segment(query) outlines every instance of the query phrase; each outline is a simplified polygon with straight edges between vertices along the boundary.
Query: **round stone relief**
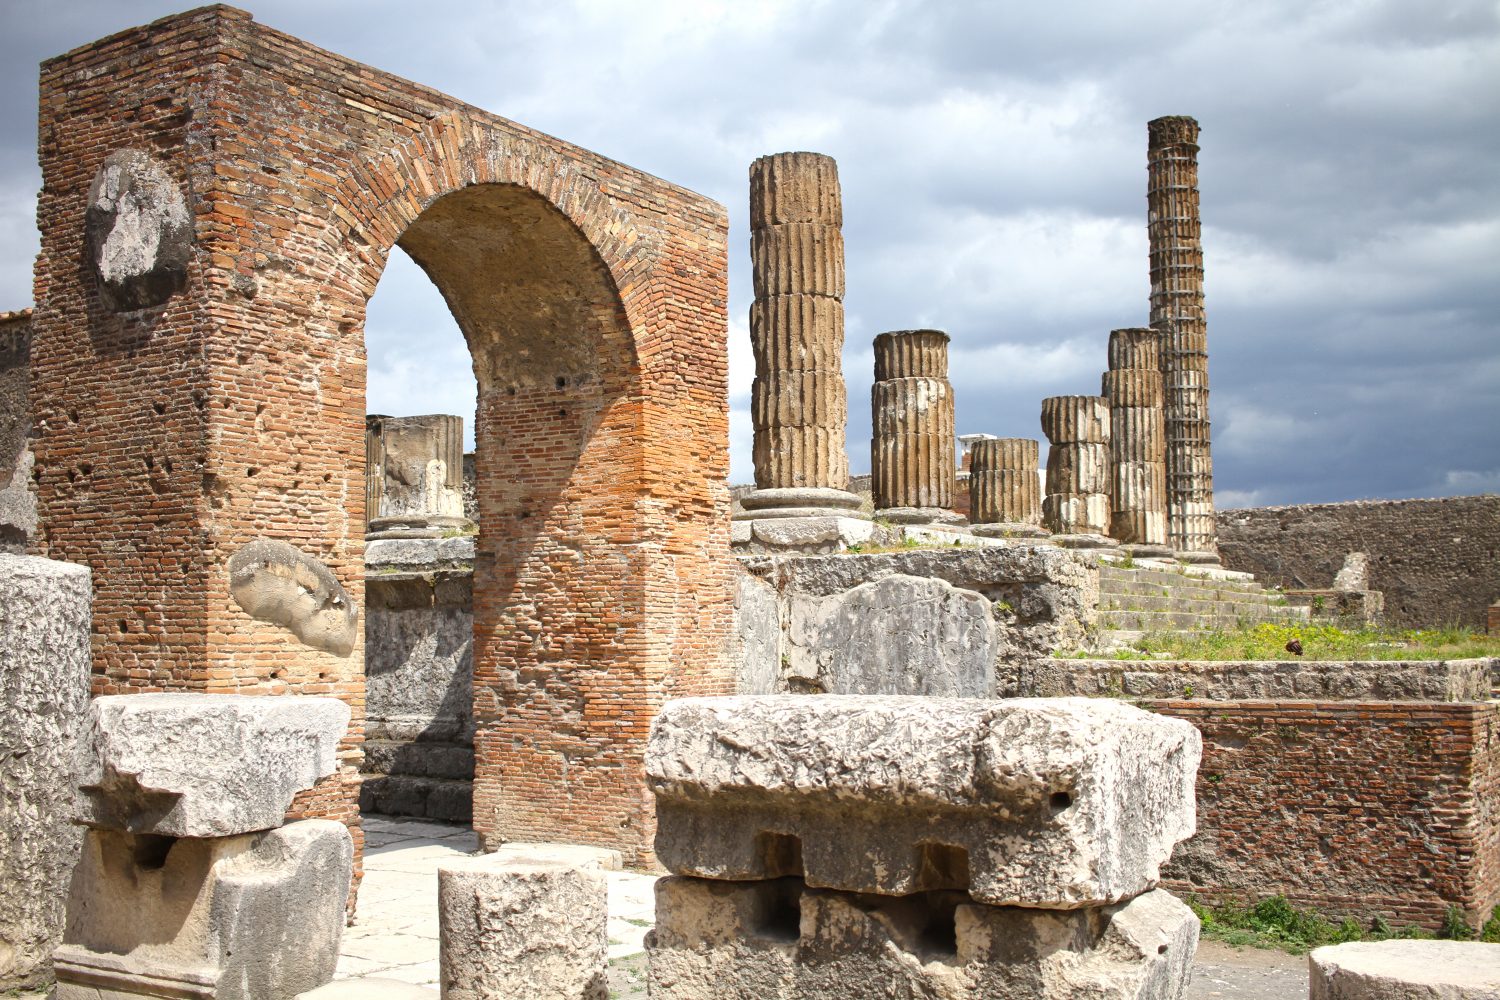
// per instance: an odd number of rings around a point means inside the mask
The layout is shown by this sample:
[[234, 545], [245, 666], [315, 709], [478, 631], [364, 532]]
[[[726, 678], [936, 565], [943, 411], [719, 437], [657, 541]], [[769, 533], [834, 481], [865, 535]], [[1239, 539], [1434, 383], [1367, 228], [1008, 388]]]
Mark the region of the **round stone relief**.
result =
[[193, 219], [181, 191], [163, 166], [143, 151], [128, 149], [109, 154], [98, 172], [91, 187], [86, 215], [86, 228], [102, 298], [106, 306], [116, 312], [146, 308], [163, 303], [185, 286], [193, 236]]

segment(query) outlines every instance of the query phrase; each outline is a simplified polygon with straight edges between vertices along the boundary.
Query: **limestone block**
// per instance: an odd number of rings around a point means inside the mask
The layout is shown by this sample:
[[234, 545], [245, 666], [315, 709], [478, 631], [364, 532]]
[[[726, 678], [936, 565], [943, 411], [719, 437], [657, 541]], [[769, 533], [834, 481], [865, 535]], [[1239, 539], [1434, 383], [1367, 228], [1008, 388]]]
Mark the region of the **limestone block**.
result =
[[645, 759], [648, 785], [657, 797], [656, 854], [672, 873], [723, 879], [763, 879], [802, 874], [810, 885], [891, 895], [938, 889], [962, 889], [986, 904], [1070, 908], [1114, 903], [1152, 888], [1174, 845], [1195, 830], [1194, 782], [1202, 744], [1193, 726], [1111, 700], [1076, 699], [992, 701], [932, 698], [787, 695], [684, 699], [668, 703], [653, 724]]
[[845, 292], [845, 249], [842, 233], [838, 227], [817, 223], [792, 223], [756, 229], [751, 233], [751, 252], [754, 293], [757, 299], [773, 296], [808, 295], [842, 299]]
[[769, 377], [756, 378], [752, 383], [751, 410], [753, 426], [761, 428], [780, 428], [841, 425], [847, 420], [847, 394], [842, 379], [830, 377], [826, 372], [789, 371], [771, 373]]
[[781, 671], [781, 631], [779, 607], [775, 587], [749, 572], [739, 571], [736, 578], [734, 645], [731, 660], [735, 667], [737, 679], [737, 694], [770, 694], [777, 692]]
[[330, 820], [306, 820], [266, 832], [205, 839], [90, 830], [70, 893], [65, 941], [56, 954], [59, 1000], [126, 1000], [134, 996], [192, 998], [196, 1000], [280, 1000], [315, 988], [331, 980], [338, 957], [354, 849], [346, 826]]
[[440, 864], [438, 872], [442, 994], [448, 1000], [602, 1000], [607, 997], [607, 881], [602, 869], [485, 856]]
[[1500, 944], [1438, 940], [1391, 940], [1382, 942], [1354, 942], [1315, 949], [1309, 954], [1310, 1000], [1491, 1000], [1500, 995]]
[[79, 821], [93, 827], [175, 837], [223, 837], [278, 827], [296, 793], [335, 771], [337, 746], [348, 726], [351, 711], [345, 702], [324, 697], [211, 695], [170, 693], [99, 697], [93, 702], [88, 734], [79, 766]]
[[230, 590], [235, 602], [250, 616], [288, 628], [305, 645], [345, 657], [352, 651], [356, 638], [358, 610], [333, 573], [323, 563], [281, 540], [258, 539], [237, 550], [229, 560]]
[[750, 166], [750, 223], [752, 230], [774, 225], [812, 222], [837, 227], [842, 225], [841, 191], [835, 158], [812, 152], [785, 152], [760, 157]]
[[159, 305], [184, 288], [193, 245], [193, 217], [180, 189], [163, 165], [141, 150], [123, 149], [110, 154], [99, 169], [90, 190], [86, 215], [86, 227], [102, 301], [113, 311], [129, 311]]
[[88, 719], [90, 676], [91, 578], [87, 567], [20, 555], [0, 554], [0, 737], [0, 992], [36, 985], [48, 978], [51, 954], [61, 937], [68, 880], [78, 857], [82, 832], [70, 822], [75, 807], [73, 777], [78, 742]]
[[765, 1000], [772, 997], [824, 997], [842, 1000], [886, 1000], [893, 997], [957, 1000], [1088, 997], [1092, 1000], [1169, 1000], [1182, 996], [1197, 943], [1199, 923], [1188, 907], [1160, 889], [1107, 908], [1057, 911], [979, 905], [958, 892], [932, 892], [892, 898], [806, 888], [796, 877], [745, 883], [669, 877], [658, 880], [656, 926], [646, 939], [653, 1000]]
[[437, 1000], [441, 993], [430, 988], [395, 980], [366, 977], [356, 980], [340, 980], [297, 995], [296, 1000]]
[[944, 580], [898, 575], [867, 583], [832, 597], [792, 596], [787, 661], [779, 690], [840, 694], [923, 695], [946, 697], [992, 697], [995, 689], [996, 636], [990, 601], [974, 590], [956, 588]]
[[1057, 396], [1044, 398], [1042, 402], [1041, 421], [1043, 430], [1052, 445], [1080, 443], [1106, 443], [1110, 433], [1109, 401], [1101, 396]]
[[750, 337], [756, 365], [755, 376], [763, 378], [773, 371], [818, 371], [841, 376], [841, 354], [844, 337], [844, 316], [841, 304], [833, 298], [813, 295], [779, 295], [758, 298], [752, 303], [749, 315]]

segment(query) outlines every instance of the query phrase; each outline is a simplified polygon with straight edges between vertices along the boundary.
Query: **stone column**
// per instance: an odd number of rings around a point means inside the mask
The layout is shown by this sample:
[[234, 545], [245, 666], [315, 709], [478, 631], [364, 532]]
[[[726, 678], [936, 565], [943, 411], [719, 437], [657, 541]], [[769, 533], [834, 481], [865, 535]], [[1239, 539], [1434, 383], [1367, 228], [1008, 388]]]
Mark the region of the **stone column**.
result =
[[455, 415], [436, 414], [404, 417], [368, 415], [366, 421], [367, 481], [367, 539], [437, 537], [447, 533], [471, 533], [475, 525], [463, 513], [463, 419]]
[[956, 446], [953, 391], [947, 377], [948, 334], [935, 330], [908, 330], [883, 333], [874, 340], [875, 380], [872, 389], [872, 491], [876, 516], [899, 524], [962, 524], [963, 518], [951, 511], [956, 476], [955, 455]]
[[1115, 542], [1108, 537], [1110, 505], [1109, 490], [1109, 456], [1110, 414], [1108, 401], [1103, 396], [1056, 396], [1042, 400], [1041, 426], [1051, 445], [1046, 468], [1046, 495], [1042, 501], [1043, 523], [1054, 535], [1057, 544], [1075, 548], [1113, 548]]
[[1041, 487], [1039, 473], [1039, 443], [1033, 439], [1011, 438], [974, 441], [970, 449], [969, 483], [971, 519], [974, 533], [985, 536], [1027, 538], [1045, 537], [1048, 533], [1041, 525]]
[[1197, 180], [1198, 123], [1187, 116], [1169, 116], [1148, 123], [1148, 226], [1150, 249], [1151, 325], [1163, 333], [1161, 365], [1165, 386], [1166, 467], [1168, 490], [1168, 542], [1178, 558], [1188, 562], [1218, 563], [1213, 499], [1206, 331], [1203, 291], [1203, 265]]
[[750, 330], [756, 368], [752, 399], [756, 491], [742, 498], [743, 519], [858, 516], [859, 497], [847, 491], [848, 463], [845, 448], [847, 400], [842, 371], [844, 268], [841, 198], [835, 161], [829, 156], [804, 151], [761, 156], [750, 167], [750, 215], [752, 268], [755, 298], [750, 310]]
[[1109, 343], [1109, 369], [1103, 376], [1103, 394], [1110, 404], [1110, 498], [1110, 535], [1122, 543], [1122, 549], [1130, 555], [1161, 558], [1172, 555], [1167, 543], [1166, 455], [1163, 404], [1163, 378], [1160, 368], [1160, 333], [1154, 329], [1130, 328], [1111, 331]]

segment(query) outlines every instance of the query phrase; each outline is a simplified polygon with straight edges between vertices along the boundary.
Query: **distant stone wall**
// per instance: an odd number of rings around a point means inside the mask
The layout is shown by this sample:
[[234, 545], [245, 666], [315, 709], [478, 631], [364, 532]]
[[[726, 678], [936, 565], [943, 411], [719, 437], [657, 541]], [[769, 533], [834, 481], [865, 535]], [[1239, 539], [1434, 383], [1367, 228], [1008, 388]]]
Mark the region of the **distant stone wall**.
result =
[[1487, 606], [1500, 599], [1500, 495], [1488, 494], [1479, 496], [1290, 506], [1227, 510], [1217, 512], [1218, 545], [1226, 567], [1254, 573], [1265, 585], [1294, 589], [1330, 588], [1348, 553], [1363, 552], [1369, 556], [1369, 589], [1383, 592], [1385, 621], [1395, 626], [1416, 627], [1458, 624], [1484, 630]]
[[731, 659], [739, 671], [739, 693], [870, 693], [978, 697], [996, 697], [1000, 679], [1021, 664], [1043, 659], [1057, 649], [1084, 646], [1096, 622], [1098, 597], [1098, 566], [1072, 552], [1051, 546], [919, 550], [867, 555], [744, 557], [736, 605], [736, 637]]
[[0, 312], [0, 552], [23, 553], [36, 529], [36, 509], [31, 487], [32, 456], [29, 447], [31, 415], [27, 397], [29, 377], [31, 336], [31, 310]]

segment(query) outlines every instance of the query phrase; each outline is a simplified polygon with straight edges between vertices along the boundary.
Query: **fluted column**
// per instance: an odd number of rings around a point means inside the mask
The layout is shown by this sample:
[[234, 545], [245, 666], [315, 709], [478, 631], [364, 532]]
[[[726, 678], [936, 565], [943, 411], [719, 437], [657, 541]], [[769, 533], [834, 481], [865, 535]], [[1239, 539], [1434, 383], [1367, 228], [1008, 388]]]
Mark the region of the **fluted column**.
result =
[[1148, 123], [1148, 222], [1151, 286], [1151, 325], [1163, 334], [1161, 369], [1164, 379], [1168, 530], [1168, 543], [1178, 558], [1191, 562], [1218, 562], [1213, 499], [1211, 443], [1208, 401], [1208, 366], [1197, 165], [1199, 127], [1194, 118], [1170, 115]]
[[989, 438], [975, 441], [970, 445], [969, 479], [970, 517], [974, 533], [985, 536], [1027, 538], [1043, 537], [1048, 533], [1041, 525], [1041, 492], [1039, 470], [1039, 442], [1033, 439], [1013, 438]]
[[743, 519], [827, 515], [854, 516], [860, 499], [847, 491], [848, 466], [845, 442], [847, 399], [842, 370], [844, 267], [841, 198], [835, 160], [828, 156], [804, 151], [761, 156], [750, 167], [750, 214], [752, 270], [755, 297], [750, 312], [750, 331], [756, 368], [752, 394], [753, 450], [756, 490], [742, 499]]
[[1081, 548], [1113, 548], [1113, 540], [1107, 536], [1109, 525], [1109, 453], [1110, 415], [1108, 402], [1103, 396], [1059, 396], [1042, 399], [1041, 426], [1051, 445], [1046, 468], [1046, 494], [1042, 502], [1043, 522], [1059, 545]]
[[369, 416], [366, 421], [367, 473], [367, 538], [435, 537], [451, 531], [471, 531], [474, 524], [464, 516], [462, 485], [463, 419], [455, 415], [436, 414], [405, 417]]
[[1110, 403], [1110, 534], [1131, 555], [1161, 557], [1171, 555], [1167, 543], [1167, 513], [1164, 416], [1159, 332], [1152, 329], [1130, 328], [1111, 331], [1108, 352], [1110, 370], [1103, 375], [1103, 394]]
[[907, 330], [883, 333], [874, 340], [875, 380], [872, 389], [872, 490], [876, 516], [899, 523], [961, 523], [963, 519], [951, 511], [956, 474], [955, 457], [956, 444], [953, 389], [947, 377], [948, 335], [938, 330]]

